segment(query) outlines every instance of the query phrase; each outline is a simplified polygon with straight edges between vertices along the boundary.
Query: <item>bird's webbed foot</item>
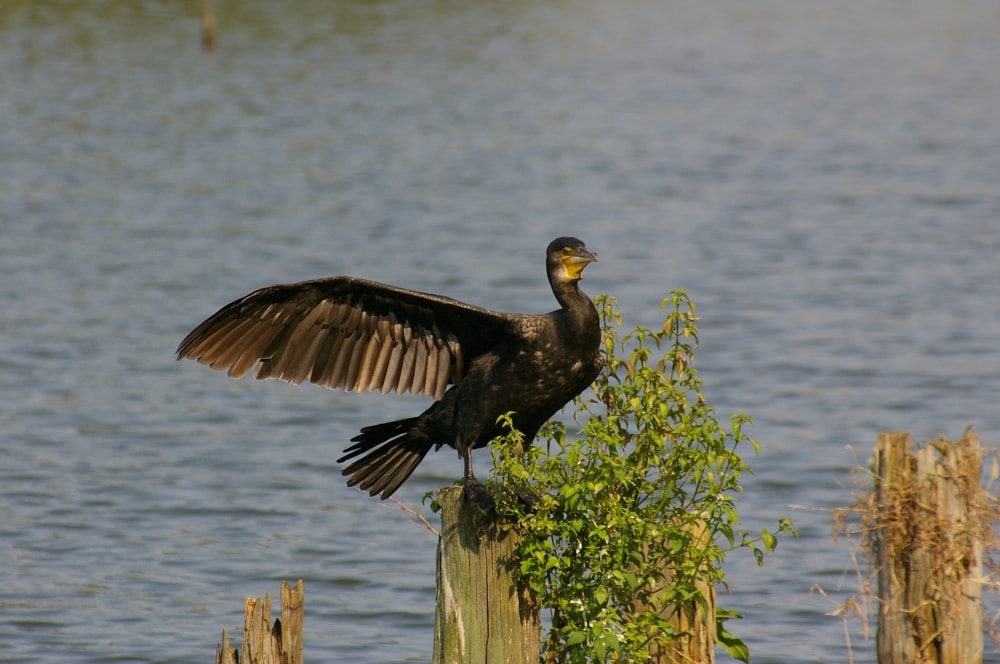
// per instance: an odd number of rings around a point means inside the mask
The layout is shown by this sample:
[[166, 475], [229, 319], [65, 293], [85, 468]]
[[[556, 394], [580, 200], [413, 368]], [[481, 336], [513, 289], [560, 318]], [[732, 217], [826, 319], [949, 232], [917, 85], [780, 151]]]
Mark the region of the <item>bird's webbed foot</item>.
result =
[[472, 465], [471, 454], [471, 447], [458, 446], [458, 452], [464, 463], [464, 494], [468, 500], [472, 502], [480, 511], [487, 515], [492, 513], [495, 505], [495, 501], [493, 497], [484, 485], [475, 477]]
[[520, 503], [522, 504], [527, 512], [533, 512], [540, 498], [535, 492], [524, 486], [519, 486], [514, 489], [514, 491]]
[[495, 501], [493, 497], [484, 485], [477, 479], [474, 476], [465, 478], [463, 488], [465, 497], [482, 512], [488, 515], [492, 513], [495, 505]]

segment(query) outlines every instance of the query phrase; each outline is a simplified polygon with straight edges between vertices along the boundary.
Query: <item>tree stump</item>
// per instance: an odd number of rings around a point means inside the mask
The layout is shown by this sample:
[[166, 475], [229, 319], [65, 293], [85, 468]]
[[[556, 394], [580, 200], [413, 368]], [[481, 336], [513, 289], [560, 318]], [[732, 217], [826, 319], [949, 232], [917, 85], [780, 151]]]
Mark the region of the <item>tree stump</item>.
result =
[[984, 525], [980, 506], [982, 452], [977, 435], [968, 430], [962, 440], [953, 443], [938, 441], [912, 452], [908, 432], [880, 433], [873, 460], [875, 513], [871, 538], [878, 574], [879, 612], [876, 643], [879, 664], [976, 664], [982, 661], [983, 645], [982, 622], [982, 568]]
[[304, 602], [303, 583], [300, 579], [295, 587], [291, 588], [287, 582], [281, 582], [281, 618], [271, 623], [272, 606], [269, 594], [262, 600], [258, 598], [247, 598], [245, 606], [244, 627], [242, 646], [242, 657], [238, 657], [230, 644], [227, 629], [223, 631], [222, 643], [217, 647], [216, 664], [302, 664]]
[[437, 557], [437, 596], [433, 664], [537, 664], [540, 650], [540, 623], [538, 607], [529, 589], [519, 582], [516, 558], [517, 534], [510, 530], [502, 530], [485, 520], [477, 508], [464, 499], [462, 487], [448, 487], [437, 492], [436, 498], [441, 507], [442, 524]]

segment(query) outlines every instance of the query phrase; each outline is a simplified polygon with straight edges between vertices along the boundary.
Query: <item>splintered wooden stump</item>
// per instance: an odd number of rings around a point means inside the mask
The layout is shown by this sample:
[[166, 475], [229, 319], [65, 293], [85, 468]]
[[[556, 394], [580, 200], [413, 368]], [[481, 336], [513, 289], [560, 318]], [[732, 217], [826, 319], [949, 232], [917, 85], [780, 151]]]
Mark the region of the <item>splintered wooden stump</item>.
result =
[[442, 526], [437, 558], [437, 601], [433, 660], [434, 664], [483, 664], [495, 662], [510, 664], [538, 664], [540, 644], [540, 622], [538, 608], [529, 590], [518, 581], [516, 558], [517, 534], [510, 530], [501, 530], [484, 520], [478, 509], [463, 498], [461, 487], [450, 487], [437, 492], [436, 497], [441, 507]]
[[298, 664], [302, 664], [304, 602], [303, 583], [301, 579], [292, 589], [286, 581], [281, 583], [281, 618], [271, 622], [272, 610], [270, 595], [266, 594], [264, 599], [248, 597], [246, 601], [242, 649], [242, 657], [237, 657], [237, 653], [230, 645], [227, 629], [223, 631], [222, 643], [217, 647], [216, 664]]
[[877, 566], [880, 603], [876, 642], [879, 664], [979, 664], [983, 654], [982, 601], [983, 513], [979, 507], [982, 452], [977, 436], [969, 430], [961, 441], [937, 441], [911, 452], [909, 433], [899, 432], [880, 433], [873, 460], [875, 518], [871, 538]]

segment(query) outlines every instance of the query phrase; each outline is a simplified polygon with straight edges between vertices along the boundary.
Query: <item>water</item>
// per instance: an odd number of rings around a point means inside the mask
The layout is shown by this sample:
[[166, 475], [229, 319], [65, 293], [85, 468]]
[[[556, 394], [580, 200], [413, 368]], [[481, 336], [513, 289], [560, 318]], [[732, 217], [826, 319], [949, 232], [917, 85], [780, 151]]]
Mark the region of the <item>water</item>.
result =
[[[758, 663], [847, 661], [847, 645], [832, 605], [808, 592], [819, 583], [838, 601], [856, 588], [849, 548], [830, 541], [831, 508], [849, 502], [849, 468], [866, 459], [880, 429], [956, 437], [972, 422], [987, 445], [1000, 442], [1000, 260], [1000, 10], [993, 2], [698, 2], [462, 3], [219, 3], [219, 49], [199, 52], [197, 4], [93, 2], [18, 4], [0, 10], [0, 571], [0, 662], [208, 662], [223, 627], [240, 632], [243, 597], [277, 592], [280, 579], [306, 579], [306, 654], [310, 661], [426, 661], [432, 640], [435, 539], [398, 510], [344, 486], [334, 459], [359, 426], [417, 412], [427, 402], [228, 379], [171, 355], [182, 335], [216, 308], [262, 284], [347, 273], [441, 293], [500, 310], [545, 311], [553, 306], [541, 269], [542, 249], [556, 234], [578, 234], [603, 258], [586, 272], [585, 289], [617, 295], [628, 325], [659, 323], [658, 302], [672, 288], [686, 288], [698, 304], [703, 344], [697, 361], [718, 413], [749, 412], [762, 450], [740, 503], [749, 530], [792, 515], [802, 536], [783, 542], [762, 570], [737, 551], [727, 566], [733, 593], [720, 601], [747, 616], [735, 626]], [[398, 496], [410, 503], [459, 476], [460, 462], [446, 451], [429, 458]], [[874, 646], [853, 627], [855, 661], [872, 662]]]

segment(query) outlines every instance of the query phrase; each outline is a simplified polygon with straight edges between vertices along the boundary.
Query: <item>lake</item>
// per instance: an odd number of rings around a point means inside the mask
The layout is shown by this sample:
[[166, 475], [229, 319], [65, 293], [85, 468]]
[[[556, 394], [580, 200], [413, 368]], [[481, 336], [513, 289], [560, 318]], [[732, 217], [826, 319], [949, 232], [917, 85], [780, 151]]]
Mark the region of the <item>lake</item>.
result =
[[[848, 644], [834, 606], [858, 588], [850, 546], [832, 539], [832, 508], [851, 503], [851, 468], [865, 464], [880, 430], [909, 430], [916, 438], [959, 437], [970, 423], [989, 447], [1000, 441], [1000, 5], [990, 0], [851, 0], [488, 2], [411, 1], [270, 3], [217, 1], [218, 47], [206, 53], [199, 44], [201, 3], [89, 1], [9, 4], [0, 9], [0, 583], [0, 662], [209, 662], [223, 627], [240, 634], [244, 597], [278, 593], [280, 580], [306, 580], [305, 654], [308, 661], [427, 662], [433, 638], [435, 538], [398, 508], [346, 487], [335, 459], [360, 426], [418, 413], [426, 399], [349, 394], [270, 381], [235, 381], [172, 355], [184, 334], [222, 305], [262, 285], [344, 273], [445, 295], [498, 310], [544, 312], [555, 306], [543, 272], [544, 247], [556, 235], [577, 235], [602, 257], [586, 271], [584, 290], [617, 296], [627, 326], [660, 324], [659, 302], [672, 289], [685, 289], [697, 303], [702, 344], [695, 362], [719, 416], [746, 411], [762, 448], [737, 504], [751, 532], [790, 515], [798, 529], [759, 570], [748, 552], [734, 551], [725, 565], [732, 590], [719, 603], [745, 615], [729, 628], [748, 643], [755, 664], [848, 661]], [[420, 498], [460, 477], [461, 462], [448, 449], [430, 456], [396, 496], [436, 520]], [[852, 623], [849, 638], [856, 662], [874, 662], [874, 644]], [[485, 477], [489, 456], [479, 453], [476, 468]]]

